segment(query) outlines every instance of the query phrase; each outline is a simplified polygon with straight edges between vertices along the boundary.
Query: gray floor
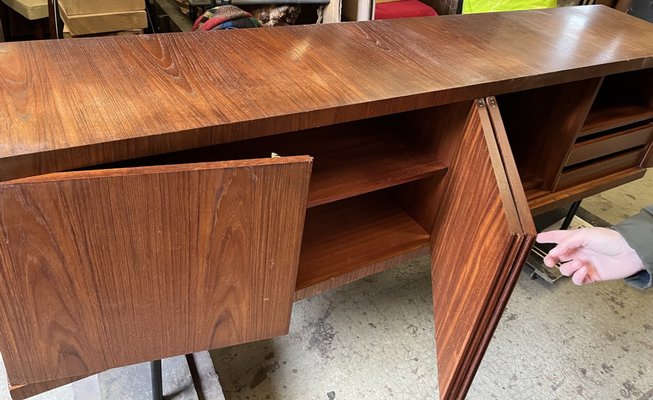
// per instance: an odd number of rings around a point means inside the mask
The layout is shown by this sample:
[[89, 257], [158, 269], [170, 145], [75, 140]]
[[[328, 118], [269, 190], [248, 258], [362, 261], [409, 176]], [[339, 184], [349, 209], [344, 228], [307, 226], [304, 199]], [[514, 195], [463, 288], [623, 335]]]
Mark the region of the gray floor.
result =
[[[152, 400], [152, 388], [149, 362], [120, 368], [114, 369], [86, 378], [78, 383], [64, 386], [30, 398], [34, 400], [95, 400], [99, 399], [134, 400]], [[170, 399], [179, 400], [198, 400], [184, 355], [162, 360], [162, 371], [163, 391]], [[1, 384], [0, 399], [5, 400], [11, 399], [6, 386], [6, 377], [4, 371], [4, 365], [0, 363]]]
[[[330, 292], [295, 303], [290, 333], [285, 337], [214, 351], [213, 356], [228, 400], [390, 399], [437, 399], [437, 382], [428, 260], [424, 258]], [[653, 290], [641, 291], [629, 288], [621, 282], [602, 283], [578, 288], [566, 279], [551, 286], [540, 280], [532, 280], [523, 272], [467, 397], [471, 399], [642, 399], [653, 399]], [[586, 200], [582, 206], [612, 224], [653, 202], [653, 173], [649, 173], [644, 179]], [[105, 375], [102, 381], [111, 400], [127, 398], [124, 389], [137, 384]], [[74, 390], [68, 386], [37, 397], [41, 399], [72, 399]], [[0, 370], [0, 399], [8, 399], [3, 374]], [[145, 386], [142, 394], [131, 398], [147, 398]]]

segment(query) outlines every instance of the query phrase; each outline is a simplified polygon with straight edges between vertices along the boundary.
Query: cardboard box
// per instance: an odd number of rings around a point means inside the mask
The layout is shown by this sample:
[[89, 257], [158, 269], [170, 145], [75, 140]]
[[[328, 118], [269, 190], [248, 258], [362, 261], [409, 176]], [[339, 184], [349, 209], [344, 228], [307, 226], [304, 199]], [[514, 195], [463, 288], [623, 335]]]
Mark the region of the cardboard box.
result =
[[76, 36], [107, 32], [112, 32], [136, 29], [142, 29], [148, 26], [146, 13], [144, 10], [94, 14], [70, 15], [63, 4], [59, 3], [60, 14], [62, 19], [67, 26], [71, 35]]
[[0, 0], [3, 3], [8, 7], [19, 13], [27, 19], [31, 20], [35, 20], [49, 17], [48, 16], [48, 0]]
[[87, 14], [100, 14], [120, 12], [145, 10], [145, 0], [59, 0], [59, 4], [65, 8], [68, 16]]
[[79, 38], [95, 36], [117, 36], [132, 35], [143, 34], [145, 30], [141, 29], [136, 29], [128, 30], [113, 32], [100, 33], [88, 35], [81, 35], [79, 36], [71, 34], [71, 33], [67, 25], [64, 24], [63, 29], [63, 38]]

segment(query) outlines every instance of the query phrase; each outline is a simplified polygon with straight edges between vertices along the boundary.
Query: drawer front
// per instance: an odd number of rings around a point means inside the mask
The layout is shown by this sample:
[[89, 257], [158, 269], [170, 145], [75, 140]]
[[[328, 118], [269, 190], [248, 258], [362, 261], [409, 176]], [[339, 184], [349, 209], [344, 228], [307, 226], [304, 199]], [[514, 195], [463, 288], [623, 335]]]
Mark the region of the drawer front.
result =
[[578, 143], [574, 147], [565, 165], [569, 166], [623, 151], [629, 149], [645, 145], [650, 142], [650, 140], [653, 135], [653, 121], [643, 126], [639, 126], [634, 128], [600, 137], [590, 140]]
[[284, 158], [64, 173], [0, 183], [0, 347], [12, 386], [93, 373], [115, 367], [287, 334], [293, 297], [311, 168], [311, 157]]
[[598, 161], [580, 166], [576, 167], [566, 168], [561, 175], [555, 190], [563, 189], [611, 174], [620, 171], [637, 166], [642, 157], [643, 149], [637, 149]]

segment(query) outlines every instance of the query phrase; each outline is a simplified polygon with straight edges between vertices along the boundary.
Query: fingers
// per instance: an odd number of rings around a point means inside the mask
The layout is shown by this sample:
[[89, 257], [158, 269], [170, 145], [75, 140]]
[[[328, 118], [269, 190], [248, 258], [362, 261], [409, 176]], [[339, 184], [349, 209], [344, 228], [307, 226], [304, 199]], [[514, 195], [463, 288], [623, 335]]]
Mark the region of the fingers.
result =
[[573, 274], [572, 279], [573, 283], [579, 286], [585, 284], [583, 283], [588, 283], [586, 279], [588, 275], [588, 269], [586, 266], [582, 266]]
[[580, 229], [578, 230], [564, 230], [544, 232], [538, 234], [537, 241], [541, 243], [557, 243], [558, 245], [551, 250], [545, 258], [545, 264], [551, 268], [557, 262], [571, 259], [574, 251], [584, 246], [588, 243], [589, 239], [588, 235], [585, 230]]
[[579, 260], [573, 260], [569, 262], [564, 264], [560, 266], [560, 271], [563, 275], [572, 277], [572, 282], [579, 286], [590, 282], [588, 280], [589, 269], [585, 263]]
[[550, 267], [554, 267], [557, 263], [561, 263], [569, 261], [574, 257], [577, 248], [565, 248], [560, 244], [549, 251], [549, 253], [545, 256], [543, 260], [546, 266]]
[[570, 249], [573, 249], [587, 245], [589, 239], [586, 230], [580, 229], [575, 230], [563, 230], [543, 232], [538, 235], [536, 240], [541, 243], [557, 243], [558, 245], [552, 251], [556, 250], [556, 254], [562, 254], [566, 252]]
[[583, 262], [579, 260], [574, 260], [569, 262], [568, 262], [560, 266], [560, 271], [563, 275], [567, 276], [571, 276], [577, 271], [583, 267]]
[[553, 257], [549, 255], [546, 255], [543, 260], [544, 264], [548, 267], [551, 268], [555, 266], [559, 261], [560, 260], [556, 257]]
[[591, 233], [583, 229], [577, 230], [562, 230], [539, 233], [536, 240], [541, 243], [557, 243], [557, 246], [552, 249], [544, 258], [544, 262], [548, 267], [552, 267], [557, 263], [562, 261], [571, 260], [565, 263], [560, 266], [560, 272], [566, 276], [571, 276], [574, 284], [581, 285], [591, 282], [589, 275], [589, 268], [583, 261], [573, 258], [578, 255], [581, 248], [587, 246], [591, 238]]

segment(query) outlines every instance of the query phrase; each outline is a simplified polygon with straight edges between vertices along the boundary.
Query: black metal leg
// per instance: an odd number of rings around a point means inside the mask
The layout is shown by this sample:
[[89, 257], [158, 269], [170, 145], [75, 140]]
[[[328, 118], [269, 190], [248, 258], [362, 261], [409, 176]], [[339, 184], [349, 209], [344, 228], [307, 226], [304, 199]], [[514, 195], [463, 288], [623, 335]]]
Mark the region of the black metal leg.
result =
[[582, 200], [578, 200], [578, 201], [573, 202], [560, 228], [561, 230], [565, 230], [568, 229], [579, 207]]
[[162, 377], [161, 360], [156, 360], [151, 362], [151, 370], [152, 392], [152, 400], [162, 400], [163, 398]]

